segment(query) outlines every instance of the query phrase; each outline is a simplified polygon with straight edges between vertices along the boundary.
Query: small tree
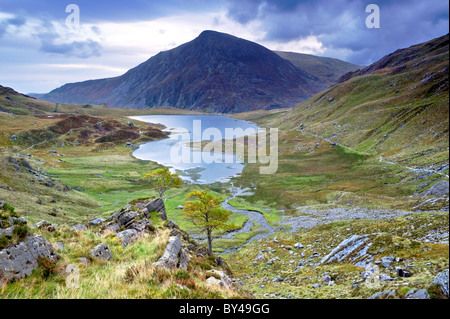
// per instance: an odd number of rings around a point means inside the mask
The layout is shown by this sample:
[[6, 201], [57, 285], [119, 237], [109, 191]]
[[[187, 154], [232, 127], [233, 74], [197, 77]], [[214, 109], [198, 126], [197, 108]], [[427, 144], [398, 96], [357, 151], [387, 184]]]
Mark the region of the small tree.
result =
[[221, 199], [210, 194], [206, 191], [201, 191], [195, 190], [186, 196], [186, 200], [193, 198], [197, 200], [187, 202], [184, 207], [185, 217], [204, 233], [206, 233], [208, 242], [208, 254], [212, 256], [212, 232], [219, 229], [226, 230], [230, 228], [230, 226], [225, 225], [228, 220], [231, 212], [221, 207], [222, 200]]
[[182, 183], [182, 179], [180, 178], [178, 174], [171, 174], [167, 168], [161, 168], [145, 174], [144, 173], [143, 180], [153, 186], [158, 192], [160, 199], [164, 194], [165, 192], [172, 188], [177, 188], [181, 187]]

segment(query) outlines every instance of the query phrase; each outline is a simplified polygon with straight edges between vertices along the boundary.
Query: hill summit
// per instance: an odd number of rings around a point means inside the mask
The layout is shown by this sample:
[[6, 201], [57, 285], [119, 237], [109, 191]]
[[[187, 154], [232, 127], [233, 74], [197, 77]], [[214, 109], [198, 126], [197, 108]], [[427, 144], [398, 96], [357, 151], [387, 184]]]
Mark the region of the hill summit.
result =
[[194, 40], [171, 50], [162, 52], [119, 77], [67, 84], [51, 92], [43, 97], [44, 100], [61, 103], [78, 103], [105, 104], [112, 107], [141, 108], [170, 107], [211, 112], [230, 113], [262, 109], [268, 109], [294, 106], [327, 87], [319, 78], [295, 66], [275, 53], [258, 44], [223, 33], [212, 31], [204, 31]]

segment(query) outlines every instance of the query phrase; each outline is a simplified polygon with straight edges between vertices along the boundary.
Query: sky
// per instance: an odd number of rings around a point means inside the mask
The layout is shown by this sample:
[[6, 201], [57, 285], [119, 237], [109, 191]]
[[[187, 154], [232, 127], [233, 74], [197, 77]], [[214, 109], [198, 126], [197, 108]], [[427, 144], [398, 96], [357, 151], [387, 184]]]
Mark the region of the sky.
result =
[[[336, 58], [360, 65], [368, 65], [396, 50], [433, 39], [449, 32], [449, 4], [447, 0], [279, 0], [166, 0], [162, 1], [146, 0], [107, 1], [103, 0], [0, 0], [0, 85], [11, 87], [22, 93], [46, 93], [64, 84], [86, 80], [119, 76], [158, 53], [178, 46], [194, 39], [205, 29], [228, 33], [260, 44], [270, 49], [303, 53]], [[376, 4], [379, 9], [379, 28], [368, 28], [365, 21], [374, 12], [365, 12], [368, 4]], [[66, 10], [71, 3], [79, 7], [79, 24], [73, 19], [74, 10]]]

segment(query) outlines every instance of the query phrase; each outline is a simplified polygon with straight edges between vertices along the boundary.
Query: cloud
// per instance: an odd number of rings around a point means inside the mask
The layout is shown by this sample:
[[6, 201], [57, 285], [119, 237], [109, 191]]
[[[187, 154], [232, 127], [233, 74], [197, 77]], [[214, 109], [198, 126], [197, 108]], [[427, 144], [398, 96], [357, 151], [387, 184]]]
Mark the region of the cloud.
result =
[[381, 29], [368, 29], [364, 23], [368, 15], [365, 11], [366, 5], [370, 2], [359, 0], [336, 0], [332, 1], [318, 0], [252, 0], [248, 1], [232, 0], [226, 0], [228, 17], [244, 25], [254, 21], [259, 21], [265, 36], [262, 40], [275, 42], [286, 43], [303, 39], [313, 36], [322, 42], [325, 49], [324, 54], [340, 54], [339, 58], [343, 58], [359, 64], [369, 64], [400, 47], [404, 47], [431, 39], [448, 33], [449, 7], [447, 0], [424, 1], [420, 0], [380, 0], [371, 2], [379, 5], [381, 12]]
[[52, 53], [64, 55], [68, 57], [88, 58], [94, 56], [101, 56], [101, 51], [102, 47], [98, 42], [91, 40], [87, 40], [82, 42], [78, 41], [74, 41], [70, 43], [65, 43], [59, 44], [55, 43], [51, 37], [49, 38], [42, 38], [41, 51], [48, 53]]

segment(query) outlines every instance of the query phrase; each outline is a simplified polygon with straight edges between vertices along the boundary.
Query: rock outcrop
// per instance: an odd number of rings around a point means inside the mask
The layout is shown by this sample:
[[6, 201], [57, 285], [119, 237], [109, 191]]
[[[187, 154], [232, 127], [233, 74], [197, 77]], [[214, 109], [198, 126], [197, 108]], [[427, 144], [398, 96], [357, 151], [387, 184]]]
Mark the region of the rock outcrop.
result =
[[448, 269], [444, 271], [437, 275], [431, 284], [431, 286], [434, 285], [438, 286], [444, 296], [449, 297], [449, 271]]
[[167, 268], [172, 269], [177, 267], [179, 263], [179, 256], [182, 249], [183, 244], [180, 238], [176, 236], [172, 236], [174, 237], [170, 237], [164, 252], [163, 256], [155, 263], [154, 262], [155, 265], [160, 266]]
[[334, 249], [327, 255], [320, 260], [319, 265], [322, 264], [330, 263], [335, 261], [339, 262], [345, 260], [347, 260], [356, 266], [360, 267], [365, 268], [373, 261], [373, 257], [367, 253], [372, 244], [370, 241], [369, 235], [353, 235], [353, 236], [343, 241]]
[[29, 236], [26, 240], [18, 244], [7, 249], [2, 250], [0, 253], [0, 282], [10, 282], [15, 280], [22, 279], [30, 275], [34, 269], [39, 268], [38, 260], [41, 258], [47, 258], [55, 262], [61, 257], [53, 251], [54, 249], [50, 242], [41, 236]]
[[153, 200], [149, 203], [148, 203], [146, 207], [149, 213], [150, 212], [156, 212], [161, 219], [166, 220], [167, 220], [167, 216], [164, 202], [162, 199], [158, 198], [158, 199]]

